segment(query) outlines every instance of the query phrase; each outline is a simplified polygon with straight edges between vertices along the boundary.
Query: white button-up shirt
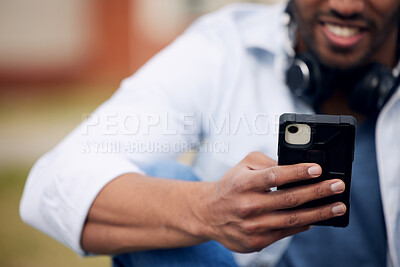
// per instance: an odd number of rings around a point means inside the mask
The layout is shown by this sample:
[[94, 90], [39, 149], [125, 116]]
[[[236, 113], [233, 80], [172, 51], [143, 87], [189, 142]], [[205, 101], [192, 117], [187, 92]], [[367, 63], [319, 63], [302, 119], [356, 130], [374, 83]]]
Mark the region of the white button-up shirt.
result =
[[[127, 172], [142, 172], [141, 167], [164, 159], [174, 159], [191, 148], [197, 148], [198, 152], [193, 164], [194, 171], [203, 181], [215, 181], [251, 151], [261, 151], [275, 159], [277, 154], [278, 115], [287, 112], [307, 113], [311, 111], [293, 98], [284, 81], [285, 58], [285, 28], [282, 23], [283, 5], [266, 6], [255, 4], [238, 4], [223, 9], [200, 19], [168, 47], [152, 59], [137, 73], [123, 81], [119, 90], [51, 151], [40, 158], [33, 168], [27, 181], [20, 206], [21, 217], [24, 221], [60, 241], [78, 253], [84, 254], [80, 244], [82, 229], [90, 207], [100, 190], [113, 179]], [[382, 111], [377, 124], [377, 154], [383, 205], [389, 245], [388, 265], [399, 266], [400, 258], [400, 138], [400, 89]], [[265, 264], [272, 265], [278, 261], [291, 239], [287, 238], [257, 253], [237, 255], [236, 260], [242, 265]]]

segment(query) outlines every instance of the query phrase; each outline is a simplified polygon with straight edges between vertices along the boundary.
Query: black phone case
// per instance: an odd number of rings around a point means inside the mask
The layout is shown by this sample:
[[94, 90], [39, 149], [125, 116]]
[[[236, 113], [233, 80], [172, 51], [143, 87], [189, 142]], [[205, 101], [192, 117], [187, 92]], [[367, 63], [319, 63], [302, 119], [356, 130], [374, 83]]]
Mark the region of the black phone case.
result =
[[[322, 175], [317, 178], [288, 184], [278, 187], [278, 190], [309, 184], [316, 183], [325, 180], [333, 179], [337, 178], [343, 180], [346, 185], [346, 190], [341, 194], [309, 202], [294, 209], [315, 207], [337, 202], [343, 202], [347, 208], [347, 212], [342, 216], [333, 218], [315, 223], [314, 225], [319, 225], [341, 227], [345, 227], [349, 224], [350, 202], [350, 194], [352, 165], [354, 158], [354, 146], [356, 126], [356, 119], [351, 116], [319, 115], [291, 114], [283, 114], [280, 117], [278, 152], [278, 165], [288, 165], [300, 163], [318, 163], [322, 168]], [[310, 126], [311, 130], [311, 139], [309, 143], [305, 145], [298, 145], [288, 144], [285, 140], [285, 130], [287, 125], [294, 124], [306, 124]]]

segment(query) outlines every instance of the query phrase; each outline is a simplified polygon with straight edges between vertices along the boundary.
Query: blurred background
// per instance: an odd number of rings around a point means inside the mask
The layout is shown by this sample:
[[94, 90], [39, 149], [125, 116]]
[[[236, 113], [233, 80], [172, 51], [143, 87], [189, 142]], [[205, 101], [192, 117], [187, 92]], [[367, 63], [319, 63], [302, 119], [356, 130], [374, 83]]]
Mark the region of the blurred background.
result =
[[[34, 0], [0, 0], [0, 238], [0, 266], [110, 266], [110, 260], [106, 257], [82, 259], [62, 245], [34, 229], [22, 223], [18, 214], [19, 201], [28, 172], [39, 156], [49, 150], [82, 121], [83, 115], [91, 112], [117, 89], [121, 80], [133, 73], [153, 55], [169, 43], [178, 35], [197, 17], [233, 2], [245, 2], [229, 0]], [[275, 0], [247, 1], [269, 3]]]

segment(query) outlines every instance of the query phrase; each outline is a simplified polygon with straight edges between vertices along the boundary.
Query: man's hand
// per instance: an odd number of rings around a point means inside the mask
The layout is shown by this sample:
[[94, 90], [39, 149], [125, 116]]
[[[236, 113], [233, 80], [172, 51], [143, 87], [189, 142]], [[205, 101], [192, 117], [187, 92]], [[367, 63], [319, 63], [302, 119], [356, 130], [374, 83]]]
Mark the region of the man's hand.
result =
[[252, 152], [237, 165], [228, 171], [220, 181], [216, 183], [205, 203], [200, 204], [198, 216], [203, 223], [208, 226], [206, 236], [221, 243], [231, 250], [244, 253], [258, 251], [280, 239], [309, 229], [309, 225], [315, 222], [343, 215], [346, 211], [346, 206], [342, 203], [336, 203], [316, 208], [295, 210], [285, 210], [313, 200], [344, 192], [345, 184], [340, 180], [336, 179], [285, 190], [273, 191], [269, 189], [288, 183], [318, 177], [322, 171], [320, 166], [316, 164], [301, 164], [286, 166], [277, 166], [276, 161], [259, 152]]
[[318, 177], [321, 173], [321, 168], [315, 164], [302, 164], [290, 166], [276, 166], [276, 162], [261, 153], [255, 152], [250, 154], [236, 166], [229, 170], [219, 182], [189, 182], [151, 177], [135, 173], [127, 173], [113, 180], [101, 190], [90, 209], [82, 234], [82, 246], [86, 251], [101, 254], [117, 254], [127, 252], [192, 246], [211, 240], [216, 240], [231, 250], [239, 252], [250, 252], [257, 251], [284, 237], [309, 229], [308, 225], [318, 221], [345, 214], [345, 206], [339, 203], [307, 210], [285, 210], [309, 201], [339, 193], [344, 192], [344, 183], [339, 180], [330, 180], [307, 186], [271, 192], [270, 188], [291, 182]]

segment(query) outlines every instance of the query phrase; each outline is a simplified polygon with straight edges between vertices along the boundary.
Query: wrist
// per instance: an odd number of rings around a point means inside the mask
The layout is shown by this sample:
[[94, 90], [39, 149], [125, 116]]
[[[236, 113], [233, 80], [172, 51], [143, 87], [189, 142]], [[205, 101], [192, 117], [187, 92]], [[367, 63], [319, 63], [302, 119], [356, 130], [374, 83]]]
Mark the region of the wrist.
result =
[[188, 203], [191, 216], [193, 218], [188, 226], [189, 227], [188, 231], [193, 235], [197, 237], [206, 241], [212, 240], [214, 235], [214, 230], [212, 226], [211, 217], [213, 216], [210, 216], [211, 212], [210, 210], [212, 195], [215, 190], [217, 183], [207, 182], [196, 182], [192, 190], [189, 191], [189, 199], [192, 199]]

